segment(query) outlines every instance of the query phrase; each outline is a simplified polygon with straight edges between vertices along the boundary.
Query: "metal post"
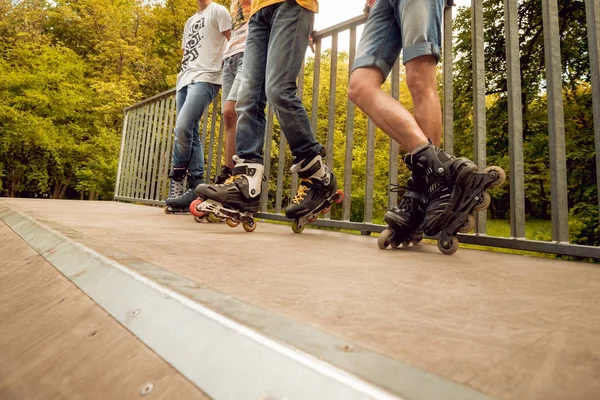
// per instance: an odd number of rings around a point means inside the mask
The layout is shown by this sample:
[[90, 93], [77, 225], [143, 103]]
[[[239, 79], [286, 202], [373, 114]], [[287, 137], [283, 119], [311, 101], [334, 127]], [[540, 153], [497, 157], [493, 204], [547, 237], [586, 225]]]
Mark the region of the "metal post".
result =
[[548, 107], [548, 123], [550, 142], [551, 188], [553, 240], [559, 242], [568, 242], [569, 238], [566, 162], [564, 119], [562, 91], [561, 61], [560, 54], [560, 36], [558, 18], [558, 8], [556, 0], [542, 0], [544, 48], [546, 72]]
[[[472, 36], [473, 58], [473, 94], [474, 106], [473, 117], [474, 139], [474, 161], [478, 166], [481, 171], [486, 165], [486, 118], [485, 95], [485, 60], [484, 47], [483, 2], [480, 0], [472, 0]], [[481, 235], [486, 233], [486, 212], [476, 212], [476, 232]]]
[[[390, 137], [389, 141], [390, 145], [389, 152], [388, 177], [389, 186], [398, 184], [398, 164], [399, 146], [397, 142]], [[397, 100], [399, 100], [399, 60], [396, 61], [392, 69], [391, 85], [392, 97]], [[388, 209], [394, 208], [398, 201], [398, 193], [395, 191], [388, 191]]]
[[[328, 125], [326, 151], [326, 165], [333, 170], [333, 156], [334, 150], [335, 128], [336, 105], [337, 83], [338, 34], [334, 33], [332, 36], [332, 42], [330, 66], [329, 104], [328, 111]], [[331, 213], [330, 211], [324, 214], [324, 219], [330, 219]]]
[[510, 171], [510, 206], [511, 236], [517, 238], [525, 238], [525, 207], [524, 180], [523, 148], [522, 113], [519, 44], [518, 19], [518, 4], [511, 0], [504, 0], [505, 16], [505, 27], [508, 95], [508, 119]]
[[592, 87], [593, 114], [594, 128], [596, 159], [597, 193], [600, 210], [600, 64], [599, 60], [600, 54], [600, 0], [586, 0], [586, 12], [587, 28], [590, 64], [590, 71]]
[[[355, 106], [348, 97], [347, 104], [346, 133], [345, 162], [344, 167], [344, 195], [342, 219], [349, 222], [351, 214], [351, 198], [352, 182], [352, 171], [354, 135], [354, 126]], [[355, 58], [356, 50], [356, 27], [351, 27], [350, 32], [349, 61], [349, 79], [350, 77]]]
[[452, 7], [447, 6], [444, 10], [444, 20], [443, 59], [443, 117], [444, 121], [443, 132], [443, 149], [449, 154], [454, 155], [453, 148], [454, 144], [453, 135], [453, 81], [452, 32]]

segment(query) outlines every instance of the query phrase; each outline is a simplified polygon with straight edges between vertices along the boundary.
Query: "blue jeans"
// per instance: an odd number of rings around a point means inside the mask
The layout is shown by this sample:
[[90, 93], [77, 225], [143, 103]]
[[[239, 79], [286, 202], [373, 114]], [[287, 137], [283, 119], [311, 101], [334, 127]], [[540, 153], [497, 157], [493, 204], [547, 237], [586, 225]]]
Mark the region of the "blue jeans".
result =
[[443, 10], [446, 4], [446, 0], [377, 0], [371, 10], [363, 31], [357, 51], [353, 69], [365, 67], [378, 67], [386, 78], [403, 48], [403, 63], [405, 64], [415, 58], [426, 55], [432, 55], [439, 60], [441, 43], [441, 28], [443, 16]]
[[323, 146], [317, 142], [312, 131], [308, 116], [300, 98], [296, 96], [296, 79], [302, 66], [314, 20], [314, 13], [300, 6], [294, 1], [287, 0], [261, 9], [250, 18], [242, 74], [236, 109], [238, 116], [236, 139], [236, 151], [238, 156], [248, 161], [262, 163], [266, 123], [265, 108], [267, 99], [272, 106], [277, 116], [296, 162], [316, 156], [322, 152]]
[[191, 176], [195, 178], [204, 178], [204, 156], [199, 134], [199, 121], [202, 115], [218, 93], [220, 86], [215, 84], [202, 82], [196, 82], [188, 85], [180, 89], [176, 94], [177, 118], [174, 130], [175, 138], [173, 150], [172, 163], [173, 168], [186, 168]]

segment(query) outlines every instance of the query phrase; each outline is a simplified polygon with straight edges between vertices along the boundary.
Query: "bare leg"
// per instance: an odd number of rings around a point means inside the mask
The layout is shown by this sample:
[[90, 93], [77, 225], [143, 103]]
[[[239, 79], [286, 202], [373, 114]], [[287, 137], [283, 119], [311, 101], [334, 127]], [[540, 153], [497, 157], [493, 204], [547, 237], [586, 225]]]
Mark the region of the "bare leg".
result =
[[350, 78], [349, 93], [350, 100], [367, 114], [381, 129], [395, 140], [408, 152], [412, 152], [418, 147], [427, 143], [427, 137], [423, 132], [413, 115], [396, 100], [388, 94], [382, 90], [381, 86], [384, 81], [383, 73], [377, 68], [361, 68], [354, 70]]
[[224, 108], [223, 115], [223, 119], [225, 127], [225, 165], [230, 168], [234, 168], [233, 157], [236, 153], [236, 147], [235, 142], [236, 134], [237, 116], [235, 108], [237, 103], [233, 101], [226, 101]]
[[431, 139], [434, 145], [440, 146], [441, 142], [442, 128], [442, 118], [441, 107], [437, 89], [436, 74], [437, 59], [432, 56], [422, 56], [409, 61], [406, 65], [406, 76], [407, 84], [413, 100], [414, 110], [414, 118], [427, 138]]

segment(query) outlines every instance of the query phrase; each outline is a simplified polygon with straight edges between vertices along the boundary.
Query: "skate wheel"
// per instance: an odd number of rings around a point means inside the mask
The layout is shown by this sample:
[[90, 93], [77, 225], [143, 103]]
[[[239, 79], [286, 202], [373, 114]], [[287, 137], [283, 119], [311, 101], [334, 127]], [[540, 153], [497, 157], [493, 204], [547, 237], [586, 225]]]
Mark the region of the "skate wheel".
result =
[[243, 229], [247, 232], [253, 232], [256, 228], [257, 225], [255, 220], [250, 222], [244, 222], [243, 225]]
[[317, 217], [315, 216], [308, 220], [308, 223], [314, 223], [317, 219]]
[[[391, 239], [393, 235], [393, 231], [391, 229], [387, 228], [383, 231], [382, 231], [378, 239], [377, 243], [379, 248], [383, 250], [385, 249], [392, 244], [392, 240]], [[394, 247], [398, 247], [396, 243], [394, 243]]]
[[304, 231], [304, 226], [299, 227], [299, 220], [297, 219], [293, 221], [292, 226], [292, 231], [295, 233], [302, 233], [303, 229]]
[[194, 220], [198, 223], [202, 223], [205, 219], [205, 217], [200, 217], [194, 216]]
[[337, 192], [338, 197], [335, 201], [336, 204], [339, 204], [343, 202], [344, 198], [344, 192], [341, 190], [337, 190], [336, 194]]
[[487, 209], [491, 203], [491, 197], [488, 192], [484, 192], [480, 195], [480, 199], [478, 203], [474, 206], [473, 210], [476, 211], [483, 211]]
[[475, 227], [475, 218], [473, 215], [469, 215], [466, 222], [463, 226], [458, 229], [458, 232], [463, 233], [467, 233], [472, 231]]
[[324, 215], [325, 214], [331, 210], [331, 205], [327, 207], [321, 211]]
[[203, 200], [201, 199], [197, 199], [193, 201], [192, 202], [189, 207], [189, 211], [196, 217], [204, 218], [206, 216], [206, 212], [198, 211], [197, 206], [203, 202]]
[[451, 236], [449, 241], [444, 241], [441, 239], [438, 240], [438, 250], [445, 255], [451, 255], [455, 253], [458, 249], [459, 247], [459, 242], [456, 236]]
[[172, 212], [171, 213], [171, 208], [168, 206], [167, 205], [164, 209], [165, 214], [171, 214]]
[[209, 212], [207, 216], [207, 221], [210, 223], [218, 223], [221, 221], [219, 217], [218, 217], [214, 214], [215, 213]]
[[490, 166], [490, 167], [485, 168], [484, 173], [488, 174], [492, 174], [496, 176], [496, 177], [495, 181], [490, 184], [489, 188], [493, 188], [497, 187], [501, 185], [505, 182], [506, 178], [506, 173], [502, 168], [495, 166]]
[[234, 228], [238, 226], [239, 224], [239, 222], [232, 220], [234, 219], [228, 218], [226, 220], [227, 225], [230, 227]]
[[405, 241], [404, 241], [401, 243], [403, 247], [409, 247], [411, 243], [411, 241], [407, 240]]

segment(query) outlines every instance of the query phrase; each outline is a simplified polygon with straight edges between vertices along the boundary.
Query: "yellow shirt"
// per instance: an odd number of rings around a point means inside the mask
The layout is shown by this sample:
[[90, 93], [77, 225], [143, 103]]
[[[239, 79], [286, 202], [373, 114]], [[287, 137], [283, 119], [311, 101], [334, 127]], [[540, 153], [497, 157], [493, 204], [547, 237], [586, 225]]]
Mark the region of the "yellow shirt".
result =
[[[263, 8], [274, 4], [283, 2], [286, 0], [253, 0], [252, 5], [252, 9], [251, 14], [254, 15], [258, 11]], [[318, 0], [296, 0], [299, 5], [307, 9], [316, 13], [318, 12]]]

